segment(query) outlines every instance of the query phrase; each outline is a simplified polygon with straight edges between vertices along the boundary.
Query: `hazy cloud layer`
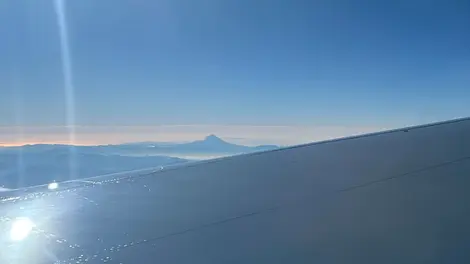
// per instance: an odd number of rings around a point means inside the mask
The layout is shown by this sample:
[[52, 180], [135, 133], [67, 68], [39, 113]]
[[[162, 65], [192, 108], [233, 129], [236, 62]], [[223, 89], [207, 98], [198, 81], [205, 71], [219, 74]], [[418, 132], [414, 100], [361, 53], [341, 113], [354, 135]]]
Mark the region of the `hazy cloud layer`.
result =
[[[112, 144], [143, 141], [174, 142], [188, 141], [200, 139], [210, 134], [215, 134], [231, 142], [248, 145], [269, 144], [291, 145], [365, 133], [388, 129], [388, 127], [358, 126], [254, 126], [232, 125], [163, 125], [159, 126], [75, 126], [76, 138], [75, 144]], [[60, 126], [45, 126], [19, 127], [5, 126], [0, 128], [0, 141], [4, 145], [13, 145], [37, 143], [69, 143], [69, 128]]]

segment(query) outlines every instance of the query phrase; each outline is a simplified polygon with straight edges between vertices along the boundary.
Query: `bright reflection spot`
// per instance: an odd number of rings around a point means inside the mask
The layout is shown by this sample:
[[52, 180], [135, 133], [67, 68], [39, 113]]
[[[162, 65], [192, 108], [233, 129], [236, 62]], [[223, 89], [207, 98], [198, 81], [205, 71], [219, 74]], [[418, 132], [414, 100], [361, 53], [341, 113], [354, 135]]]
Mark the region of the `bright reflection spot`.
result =
[[23, 218], [18, 218], [13, 221], [10, 232], [10, 236], [11, 240], [16, 241], [20, 241], [26, 238], [30, 233], [35, 226], [35, 225], [29, 218], [21, 217]]
[[53, 182], [49, 184], [48, 187], [49, 190], [54, 190], [58, 188], [58, 183], [54, 182]]

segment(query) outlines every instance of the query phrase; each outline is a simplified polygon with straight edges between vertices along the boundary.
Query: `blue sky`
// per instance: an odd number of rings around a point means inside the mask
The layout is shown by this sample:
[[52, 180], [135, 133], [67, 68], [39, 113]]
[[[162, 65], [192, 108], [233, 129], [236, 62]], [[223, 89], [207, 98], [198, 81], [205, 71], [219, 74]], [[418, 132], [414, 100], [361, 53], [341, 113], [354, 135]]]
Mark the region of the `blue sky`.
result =
[[[342, 127], [344, 134], [466, 116], [470, 113], [470, 21], [470, 1], [409, 0], [386, 1], [214, 0], [99, 0], [68, 0], [66, 6], [74, 88], [75, 125], [87, 128], [86, 142], [105, 143], [105, 138], [97, 127], [106, 127], [116, 135], [114, 141], [171, 139], [171, 133], [156, 138], [149, 133], [130, 136], [118, 128], [162, 126], [191, 125], [197, 133], [187, 127], [180, 131], [180, 139], [198, 137], [213, 130], [223, 129], [222, 136], [236, 137], [229, 127], [246, 128], [244, 135], [249, 135], [253, 128], [266, 127], [257, 137], [269, 134], [271, 126], [305, 131], [302, 140], [316, 139], [315, 128], [331, 128], [324, 136], [333, 134], [334, 127]], [[0, 143], [27, 141], [53, 141], [65, 133], [61, 127], [66, 125], [66, 105], [57, 19], [52, 0], [22, 1], [9, 0], [0, 2], [0, 127]], [[294, 134], [280, 131], [276, 139], [293, 138]], [[50, 133], [37, 133], [37, 127], [46, 130]], [[344, 132], [344, 127], [351, 127], [351, 132]], [[18, 131], [23, 131], [19, 141]]]

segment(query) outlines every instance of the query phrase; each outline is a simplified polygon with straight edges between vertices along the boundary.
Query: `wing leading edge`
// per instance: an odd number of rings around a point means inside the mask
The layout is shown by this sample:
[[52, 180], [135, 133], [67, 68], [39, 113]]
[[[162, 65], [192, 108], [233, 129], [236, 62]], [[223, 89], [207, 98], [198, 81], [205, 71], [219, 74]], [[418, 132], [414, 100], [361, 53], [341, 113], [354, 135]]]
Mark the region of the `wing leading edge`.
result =
[[279, 150], [239, 156], [155, 171], [145, 174], [91, 179], [86, 183], [75, 183], [53, 191], [40, 189], [6, 198], [0, 203], [0, 263], [155, 263], [350, 263], [470, 263], [470, 209], [468, 189], [470, 182], [470, 118], [451, 121], [331, 141], [310, 144]]

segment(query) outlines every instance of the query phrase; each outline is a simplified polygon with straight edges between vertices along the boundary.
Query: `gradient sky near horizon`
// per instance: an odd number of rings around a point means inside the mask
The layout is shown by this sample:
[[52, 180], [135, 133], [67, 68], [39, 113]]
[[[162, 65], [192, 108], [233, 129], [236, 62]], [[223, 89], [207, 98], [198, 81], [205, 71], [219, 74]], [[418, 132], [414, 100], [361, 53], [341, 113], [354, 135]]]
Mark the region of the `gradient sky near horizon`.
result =
[[[77, 131], [76, 144], [101, 144], [153, 140], [159, 141], [190, 140], [212, 133], [246, 144], [267, 143], [292, 144], [401, 126], [468, 116], [470, 111], [470, 1], [420, 0], [373, 1], [326, 0], [322, 1], [300, 0], [65, 0], [74, 88], [74, 114]], [[53, 0], [0, 1], [0, 145], [27, 143], [67, 143], [67, 118], [59, 34]]]

